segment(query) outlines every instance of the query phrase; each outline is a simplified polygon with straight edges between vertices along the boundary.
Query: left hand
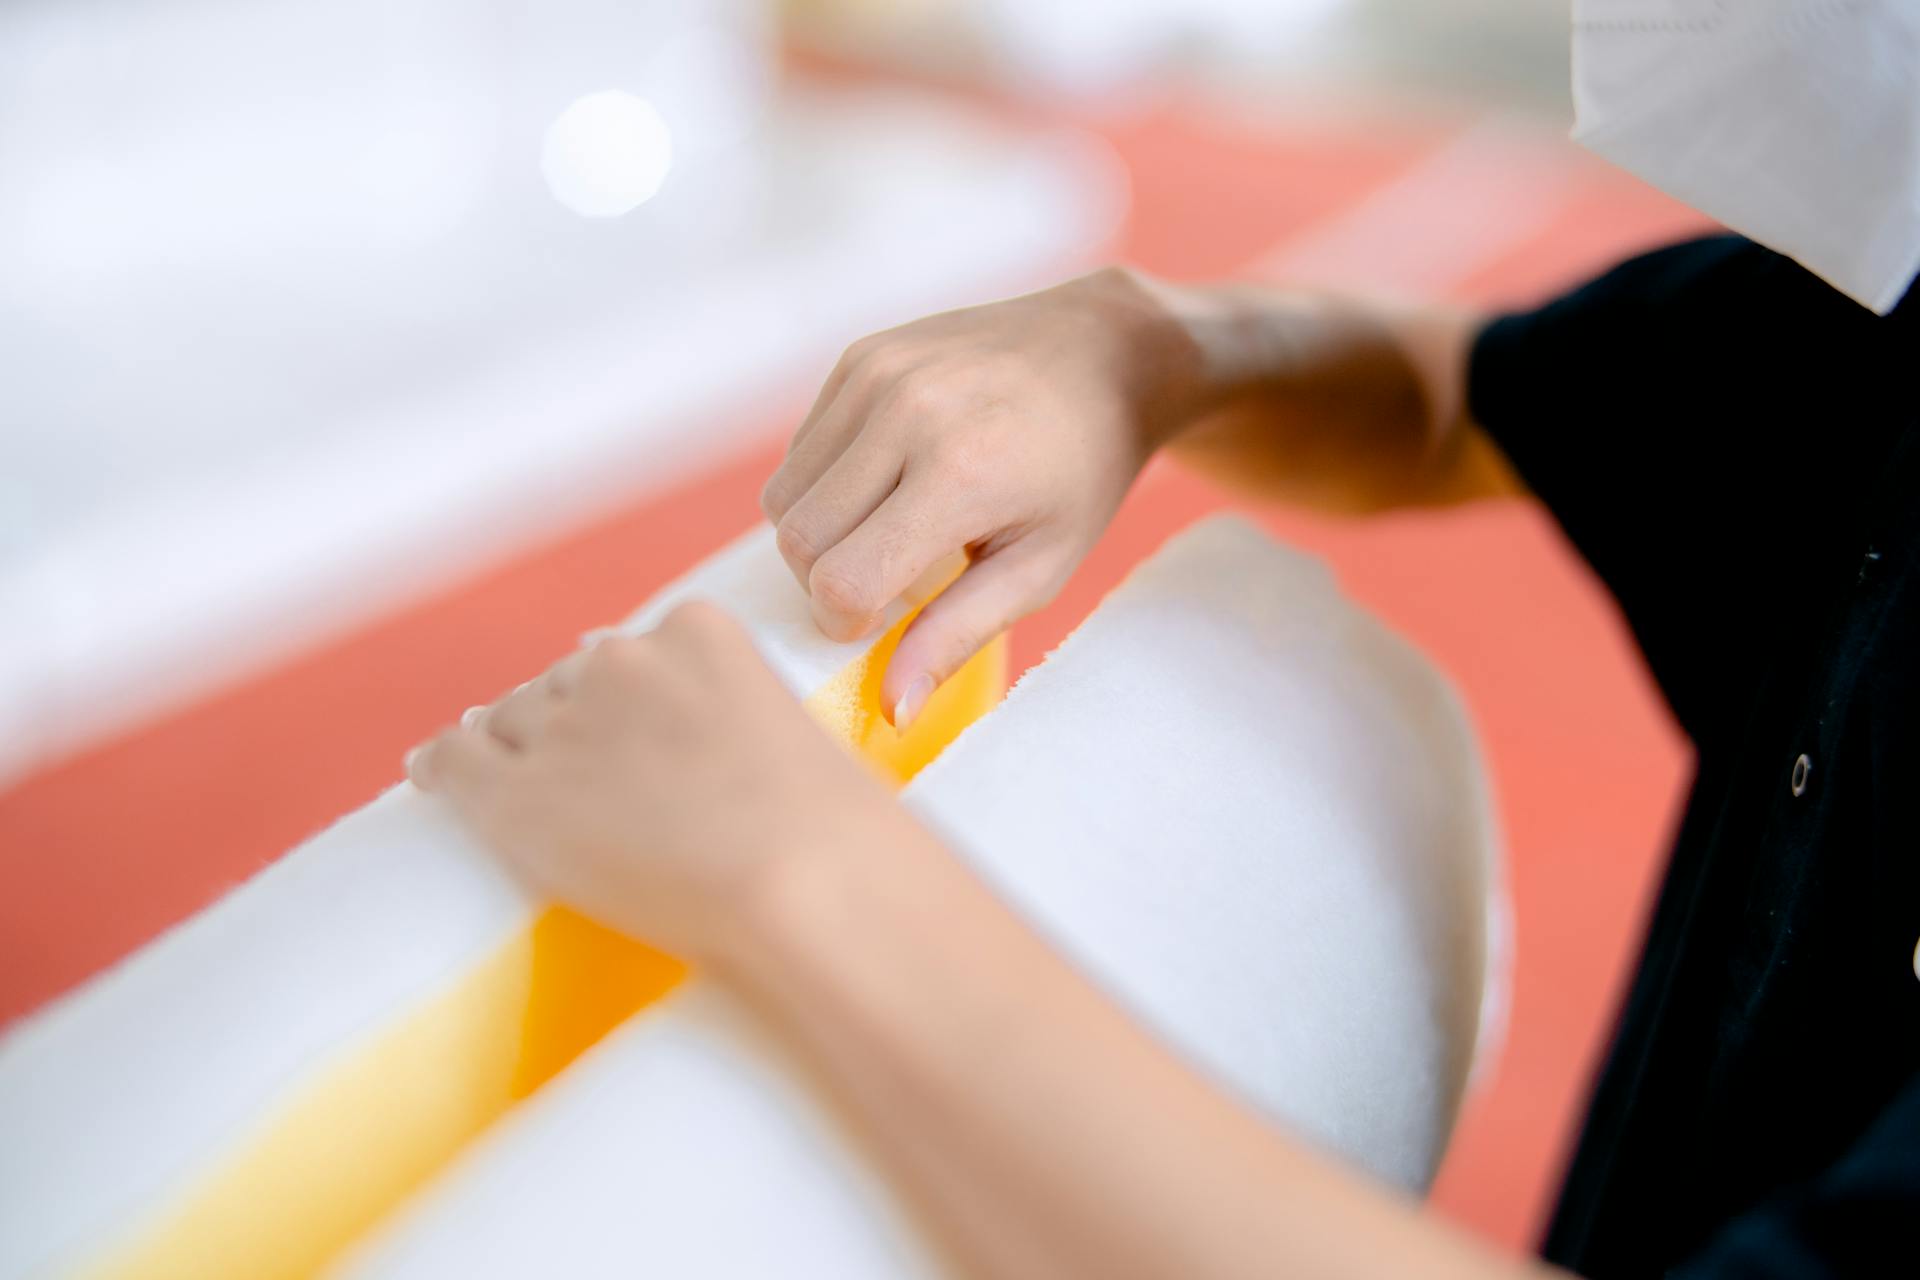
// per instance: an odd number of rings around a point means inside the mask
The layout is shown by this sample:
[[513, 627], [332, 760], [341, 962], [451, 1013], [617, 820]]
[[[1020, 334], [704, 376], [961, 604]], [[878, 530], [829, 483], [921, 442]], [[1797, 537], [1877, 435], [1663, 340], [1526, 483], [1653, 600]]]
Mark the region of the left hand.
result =
[[529, 887], [624, 932], [697, 961], [714, 961], [738, 939], [753, 899], [792, 862], [838, 855], [913, 822], [880, 782], [826, 736], [760, 658], [744, 629], [710, 604], [689, 603], [673, 611], [653, 633], [606, 638], [485, 709], [477, 709], [407, 758], [409, 776], [419, 787], [441, 794]]

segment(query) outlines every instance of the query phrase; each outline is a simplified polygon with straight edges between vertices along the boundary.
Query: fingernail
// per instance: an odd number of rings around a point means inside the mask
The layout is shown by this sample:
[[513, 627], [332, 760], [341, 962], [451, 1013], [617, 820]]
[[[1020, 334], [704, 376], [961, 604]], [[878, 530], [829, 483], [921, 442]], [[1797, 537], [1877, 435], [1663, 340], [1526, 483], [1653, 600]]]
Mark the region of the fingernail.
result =
[[894, 708], [893, 723], [897, 732], [904, 733], [923, 710], [934, 688], [932, 676], [923, 674], [911, 683]]
[[462, 728], [472, 728], [477, 725], [486, 711], [486, 707], [477, 705], [468, 708], [461, 716], [460, 721]]
[[403, 758], [403, 772], [411, 780], [414, 776], [416, 762], [422, 751], [422, 747], [416, 746], [408, 751]]

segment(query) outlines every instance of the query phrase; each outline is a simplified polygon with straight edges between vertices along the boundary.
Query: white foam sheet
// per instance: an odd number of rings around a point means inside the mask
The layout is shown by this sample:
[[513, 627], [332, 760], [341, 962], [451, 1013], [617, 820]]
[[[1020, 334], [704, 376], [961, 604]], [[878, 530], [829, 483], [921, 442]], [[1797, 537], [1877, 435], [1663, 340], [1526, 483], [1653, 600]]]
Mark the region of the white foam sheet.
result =
[[336, 1269], [346, 1276], [473, 1277], [780, 1277], [784, 1280], [849, 1280], [942, 1275], [900, 1205], [832, 1114], [818, 1103], [800, 1068], [726, 992], [710, 984], [694, 982], [618, 1030], [492, 1131], [446, 1176]]
[[1223, 517], [1177, 537], [1012, 693], [1002, 712], [964, 735], [915, 782], [910, 801], [1015, 905], [1102, 985], [1211, 1075], [1292, 1129], [1402, 1188], [1425, 1189], [1443, 1152], [1474, 1051], [1484, 981], [1492, 834], [1476, 745], [1450, 687], [1418, 652], [1343, 597], [1322, 564], [1278, 546], [1246, 523]]
[[[1195, 1064], [1292, 1130], [1401, 1187], [1424, 1189], [1447, 1141], [1472, 1053], [1483, 975], [1491, 835], [1475, 744], [1447, 685], [1414, 651], [1342, 598], [1326, 570], [1234, 520], [1214, 520], [1182, 534], [1139, 570], [997, 710], [968, 730], [909, 788], [907, 800], [1074, 961]], [[847, 1280], [943, 1275], [944, 1268], [833, 1113], [723, 990], [697, 983], [622, 1027], [492, 1132], [343, 1266], [352, 1277], [700, 1275], [704, 1277], [817, 1276]]]
[[285, 1092], [340, 1049], [459, 976], [527, 922], [531, 908], [517, 889], [474, 849], [437, 802], [403, 784], [341, 821], [107, 974], [11, 1031], [0, 1044], [0, 1277], [37, 1276], [65, 1271], [133, 1225], [137, 1218], [211, 1168]]
[[[334, 1057], [452, 984], [531, 921], [537, 908], [502, 875], [439, 802], [403, 783], [307, 842], [207, 909], [0, 1038], [0, 1279], [63, 1271], [113, 1240], [217, 1163], [250, 1128]], [[808, 622], [807, 603], [762, 524], [671, 585], [623, 626], [642, 630], [683, 599], [713, 600], [746, 622], [763, 654], [799, 696], [812, 692], [872, 643], [834, 644]]]

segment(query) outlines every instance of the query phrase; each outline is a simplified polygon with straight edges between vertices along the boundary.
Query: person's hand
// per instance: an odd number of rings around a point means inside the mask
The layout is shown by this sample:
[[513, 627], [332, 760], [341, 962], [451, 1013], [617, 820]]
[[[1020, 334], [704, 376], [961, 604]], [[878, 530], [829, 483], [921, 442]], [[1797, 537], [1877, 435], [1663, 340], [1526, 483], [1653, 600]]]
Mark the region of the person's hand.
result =
[[883, 609], [934, 564], [964, 548], [972, 563], [909, 627], [885, 672], [881, 703], [899, 723], [916, 715], [935, 686], [1012, 622], [1049, 602], [1109, 522], [1125, 493], [1162, 437], [1177, 424], [1196, 373], [1191, 341], [1169, 313], [1156, 287], [1127, 272], [1108, 270], [1024, 297], [930, 317], [856, 342], [839, 361], [762, 495], [763, 510], [777, 528], [780, 551], [809, 593], [818, 625], [833, 639], [852, 640], [874, 627]]
[[695, 960], [713, 961], [736, 940], [752, 900], [793, 859], [825, 857], [891, 840], [916, 826], [879, 781], [827, 737], [761, 659], [743, 628], [713, 606], [693, 602], [678, 608], [653, 633], [604, 639], [487, 708], [479, 708], [408, 757], [408, 774], [419, 787], [442, 795], [529, 888], [620, 930]]

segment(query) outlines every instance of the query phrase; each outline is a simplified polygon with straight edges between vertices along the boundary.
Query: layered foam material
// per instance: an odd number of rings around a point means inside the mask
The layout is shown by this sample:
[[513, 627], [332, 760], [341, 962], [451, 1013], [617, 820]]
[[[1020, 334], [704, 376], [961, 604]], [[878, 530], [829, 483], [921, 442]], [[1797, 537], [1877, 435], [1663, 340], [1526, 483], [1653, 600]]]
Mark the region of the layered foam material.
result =
[[[1184, 533], [1134, 573], [1066, 643], [917, 778], [907, 800], [1079, 966], [1196, 1065], [1283, 1125], [1379, 1176], [1413, 1191], [1427, 1186], [1447, 1141], [1473, 1052], [1483, 983], [1492, 840], [1476, 747], [1448, 686], [1420, 656], [1341, 596], [1326, 570], [1234, 520], [1214, 520]], [[342, 1268], [352, 1277], [633, 1276], [888, 1278], [943, 1275], [947, 1269], [801, 1072], [720, 989], [696, 981], [617, 1031], [484, 1139]]]
[[[681, 981], [683, 968], [668, 956], [528, 899], [470, 842], [439, 803], [403, 784], [314, 838], [204, 912], [0, 1040], [0, 1277], [80, 1274], [101, 1276], [260, 1277], [312, 1274], [438, 1172], [459, 1150], [608, 1031]], [[943, 687], [904, 737], [879, 718], [878, 684], [909, 607], [897, 608], [878, 640], [846, 646], [825, 641], [764, 526], [665, 590], [622, 627], [642, 631], [685, 598], [711, 599], [745, 621], [770, 664], [830, 731], [885, 772], [903, 781], [1001, 694], [1005, 654], [998, 644]]]

